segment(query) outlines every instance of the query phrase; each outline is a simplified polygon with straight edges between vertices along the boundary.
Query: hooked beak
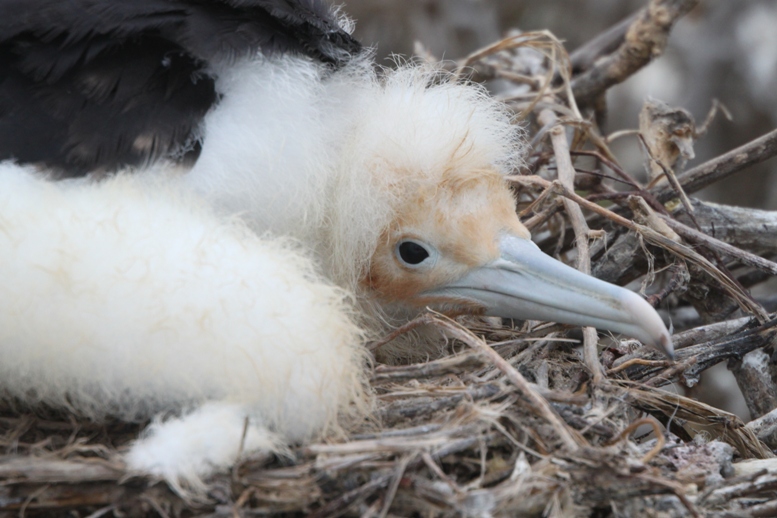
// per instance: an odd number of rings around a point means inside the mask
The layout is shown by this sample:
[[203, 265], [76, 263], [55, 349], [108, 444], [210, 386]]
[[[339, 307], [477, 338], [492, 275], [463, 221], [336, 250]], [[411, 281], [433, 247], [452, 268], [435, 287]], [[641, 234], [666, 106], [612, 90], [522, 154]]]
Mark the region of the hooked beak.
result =
[[423, 294], [467, 301], [485, 307], [485, 315], [527, 320], [538, 320], [593, 327], [625, 334], [657, 349], [672, 359], [674, 352], [671, 337], [665, 325], [652, 306], [636, 293], [584, 274], [546, 255], [530, 240], [509, 235], [500, 239], [501, 258], [476, 269], [450, 284]]

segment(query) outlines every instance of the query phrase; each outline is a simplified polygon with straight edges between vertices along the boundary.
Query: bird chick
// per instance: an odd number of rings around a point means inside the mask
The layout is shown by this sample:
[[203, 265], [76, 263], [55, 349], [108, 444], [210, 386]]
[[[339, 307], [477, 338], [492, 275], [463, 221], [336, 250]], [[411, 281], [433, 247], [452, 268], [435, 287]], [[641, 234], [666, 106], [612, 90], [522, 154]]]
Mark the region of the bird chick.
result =
[[131, 470], [162, 477], [179, 490], [202, 488], [202, 479], [233, 464], [241, 452], [281, 451], [285, 445], [310, 439], [366, 413], [371, 400], [365, 387], [365, 337], [406, 320], [429, 306], [455, 315], [463, 312], [590, 325], [628, 334], [671, 353], [670, 335], [653, 309], [636, 294], [586, 276], [540, 252], [516, 216], [513, 199], [504, 178], [521, 157], [520, 133], [506, 110], [480, 87], [456, 83], [427, 68], [406, 65], [379, 77], [368, 56], [355, 57], [336, 72], [305, 57], [249, 56], [213, 73], [220, 101], [203, 119], [200, 156], [190, 171], [163, 160], [141, 171], [129, 170], [101, 182], [89, 178], [53, 183], [27, 168], [7, 161], [0, 166], [0, 267], [10, 282], [0, 285], [0, 388], [31, 405], [40, 402], [73, 409], [92, 417], [115, 415], [125, 419], [156, 418], [124, 456]]

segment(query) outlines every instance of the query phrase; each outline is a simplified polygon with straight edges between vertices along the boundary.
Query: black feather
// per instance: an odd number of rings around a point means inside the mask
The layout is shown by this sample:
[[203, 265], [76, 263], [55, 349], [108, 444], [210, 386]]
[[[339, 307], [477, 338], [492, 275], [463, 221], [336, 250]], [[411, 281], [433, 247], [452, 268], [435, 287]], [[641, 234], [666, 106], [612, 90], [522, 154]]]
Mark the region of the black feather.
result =
[[259, 51], [268, 54], [295, 52], [338, 67], [361, 49], [358, 43], [338, 26], [331, 8], [317, 0], [0, 0], [0, 160], [8, 159], [47, 166], [57, 171], [57, 177], [79, 176], [93, 172], [109, 172], [124, 166], [141, 166], [162, 157], [181, 158], [183, 150], [191, 151], [183, 158], [194, 159], [199, 149], [194, 144], [201, 119], [217, 100], [213, 78], [206, 73], [212, 63], [227, 61]]

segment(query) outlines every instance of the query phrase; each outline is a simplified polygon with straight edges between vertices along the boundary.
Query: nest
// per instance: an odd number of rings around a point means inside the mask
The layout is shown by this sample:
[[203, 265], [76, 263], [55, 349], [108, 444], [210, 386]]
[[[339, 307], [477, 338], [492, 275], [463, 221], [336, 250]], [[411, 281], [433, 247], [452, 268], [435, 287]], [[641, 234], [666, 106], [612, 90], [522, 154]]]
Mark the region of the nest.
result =
[[[231, 516], [274, 514], [322, 516], [584, 516], [617, 511], [619, 516], [643, 516], [649, 509], [663, 509], [667, 516], [685, 516], [713, 510], [774, 508], [770, 494], [777, 488], [777, 475], [755, 466], [749, 471], [735, 468], [734, 459], [767, 459], [772, 455], [753, 430], [734, 415], [657, 387], [677, 375], [682, 366], [697, 365], [696, 345], [682, 350], [677, 364], [625, 343], [614, 343], [604, 351], [606, 379], [596, 384], [570, 339], [559, 338], [559, 326], [528, 330], [479, 325], [471, 321], [467, 327], [437, 315], [426, 315], [419, 323], [440, 326], [452, 337], [450, 354], [430, 362], [401, 366], [377, 365], [371, 381], [378, 400], [375, 423], [343, 439], [297, 447], [286, 458], [249, 458], [213, 481], [206, 500], [185, 500], [160, 483], [127, 476], [117, 453], [142, 429], [137, 425], [101, 425], [28, 415], [0, 418], [6, 454], [0, 460], [0, 505], [18, 515], [69, 511], [77, 516], [182, 516], [208, 514]], [[774, 331], [762, 327], [738, 333], [726, 333], [714, 342], [699, 344], [710, 354], [735, 344], [769, 341]]]
[[[777, 469], [771, 449], [777, 445], [777, 390], [767, 362], [777, 333], [777, 319], [745, 290], [777, 272], [757, 240], [773, 213], [707, 204], [691, 197], [694, 192], [732, 173], [777, 154], [777, 131], [692, 169], [681, 171], [695, 139], [703, 135], [707, 122], [697, 127], [687, 111], [650, 100], [643, 110], [638, 135], [647, 158], [647, 185], [624, 171], [607, 145], [619, 135], [601, 136], [595, 122], [603, 117], [602, 95], [662, 52], [673, 23], [697, 4], [698, 0], [652, 0], [647, 8], [569, 55], [551, 33], [517, 33], [460, 61], [446, 64], [455, 76], [477, 81], [507, 80], [500, 95], [528, 124], [532, 141], [525, 167], [508, 178], [515, 184], [521, 215], [544, 249], [607, 281], [624, 284], [641, 280], [653, 304], [663, 308], [683, 330], [673, 335], [678, 352], [674, 362], [631, 341], [598, 336], [588, 328], [579, 336], [564, 326], [425, 314], [369, 348], [374, 351], [418, 326], [437, 327], [450, 339], [442, 357], [407, 365], [375, 365], [370, 381], [377, 401], [373, 419], [347, 436], [291, 448], [287, 457], [250, 457], [211, 481], [208, 494], [195, 499], [175, 494], [163, 483], [127, 475], [119, 455], [143, 427], [122, 423], [96, 424], [36, 408], [34, 415], [5, 408], [0, 419], [0, 510], [10, 515], [131, 516], [255, 515], [368, 516], [764, 516], [777, 514]], [[732, 414], [681, 395], [708, 368], [728, 359], [755, 419], [747, 424]], [[682, 309], [693, 305], [700, 316], [682, 320]]]

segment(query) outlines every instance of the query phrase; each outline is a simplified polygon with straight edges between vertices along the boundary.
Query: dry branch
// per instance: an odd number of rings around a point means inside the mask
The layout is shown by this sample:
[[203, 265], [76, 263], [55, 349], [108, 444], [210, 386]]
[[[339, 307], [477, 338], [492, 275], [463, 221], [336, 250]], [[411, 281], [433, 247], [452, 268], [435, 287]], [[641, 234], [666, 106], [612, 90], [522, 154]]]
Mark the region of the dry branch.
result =
[[[551, 127], [550, 135], [555, 157], [559, 181], [569, 190], [574, 190], [575, 171], [570, 154], [568, 141], [563, 126], [557, 125], [558, 121], [555, 113], [547, 108], [540, 112], [538, 119], [540, 123], [547, 127]], [[587, 274], [591, 274], [591, 262], [589, 248], [589, 242], [590, 230], [580, 207], [569, 199], [563, 199], [565, 209], [570, 219], [574, 231], [577, 251], [577, 270]], [[584, 355], [585, 361], [593, 376], [594, 385], [602, 382], [604, 375], [598, 356], [597, 349], [598, 341], [595, 328], [587, 327], [583, 329], [584, 343]]]
[[744, 317], [693, 328], [673, 335], [673, 340], [678, 350], [694, 344], [698, 344], [715, 341], [727, 336], [751, 327], [752, 319], [747, 317]]
[[634, 384], [624, 383], [627, 390], [625, 394], [626, 399], [634, 406], [659, 418], [662, 422], [667, 423], [671, 420], [686, 426], [692, 424], [704, 426], [713, 431], [715, 436], [722, 438], [737, 449], [744, 459], [755, 458], [760, 459], [773, 457], [772, 453], [738, 417], [732, 414], [683, 396], [670, 392], [659, 390], [646, 390]]
[[[705, 234], [746, 251], [762, 254], [777, 254], [777, 211], [769, 211], [750, 208], [729, 206], [692, 199], [693, 210], [701, 231]], [[673, 213], [674, 218], [683, 219], [683, 213], [681, 209]]]
[[777, 389], [769, 367], [771, 356], [761, 349], [756, 349], [747, 354], [742, 358], [729, 362], [729, 368], [734, 375], [750, 412], [751, 418], [755, 419], [760, 417], [777, 407]]
[[573, 72], [581, 72], [587, 70], [601, 57], [609, 54], [616, 50], [623, 42], [628, 30], [642, 12], [637, 12], [606, 30], [572, 52], [570, 56]]
[[614, 53], [598, 61], [589, 69], [572, 81], [572, 90], [579, 103], [583, 104], [591, 102], [612, 86], [622, 82], [656, 58], [662, 54], [667, 44], [669, 34], [676, 21], [698, 5], [699, 0], [652, 0], [648, 6], [642, 10], [628, 28], [624, 41]]
[[[662, 385], [678, 379], [681, 373], [686, 380], [697, 380], [700, 373], [716, 364], [729, 359], [741, 359], [748, 353], [772, 344], [777, 336], [777, 318], [763, 324], [726, 335], [717, 339], [684, 348], [677, 352], [677, 363], [686, 366], [681, 372], [675, 372], [671, 378], [663, 376], [660, 368], [639, 366], [626, 371], [628, 378], [632, 380], [646, 380], [660, 376]], [[639, 353], [634, 357], [644, 357], [644, 353]]]
[[757, 268], [773, 275], [777, 275], [777, 264], [754, 254], [745, 251], [687, 226], [671, 218], [659, 216], [670, 228], [681, 235], [682, 237], [698, 244], [705, 245], [713, 249], [721, 252], [739, 261], [743, 264]]
[[[678, 177], [679, 182], [686, 193], [693, 193], [741, 170], [764, 161], [777, 155], [777, 129], [754, 140], [687, 171]], [[668, 185], [654, 190], [653, 195], [664, 203], [677, 195]]]
[[751, 421], [746, 426], [753, 431], [761, 441], [768, 445], [771, 449], [777, 447], [777, 408], [774, 409], [758, 418]]

